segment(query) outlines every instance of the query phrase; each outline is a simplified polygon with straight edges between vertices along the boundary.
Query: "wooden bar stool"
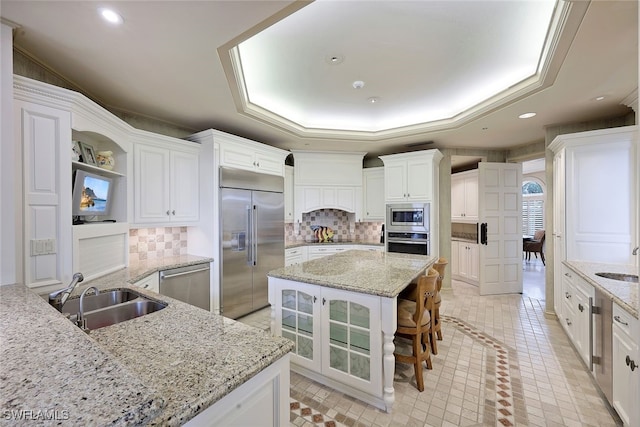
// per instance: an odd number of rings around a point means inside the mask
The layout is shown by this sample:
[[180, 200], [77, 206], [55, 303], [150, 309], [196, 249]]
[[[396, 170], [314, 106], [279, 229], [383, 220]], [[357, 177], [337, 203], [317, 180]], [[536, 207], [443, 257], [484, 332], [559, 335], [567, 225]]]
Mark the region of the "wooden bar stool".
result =
[[422, 362], [426, 362], [427, 368], [432, 369], [430, 351], [426, 348], [429, 338], [433, 342], [431, 317], [430, 313], [433, 308], [434, 299], [436, 291], [436, 282], [439, 276], [437, 271], [431, 268], [426, 275], [419, 277], [416, 289], [416, 301], [398, 299], [397, 330], [395, 335], [401, 337], [412, 339], [412, 356], [404, 355], [394, 352], [395, 359], [399, 362], [413, 364], [415, 373], [417, 387], [420, 392], [424, 391], [423, 371]]
[[[432, 312], [432, 320], [434, 333], [436, 334], [438, 340], [442, 340], [442, 336], [440, 315], [439, 311], [442, 300], [441, 294], [442, 282], [444, 278], [445, 270], [446, 266], [449, 262], [441, 256], [433, 266], [434, 269], [438, 272], [439, 276], [436, 283], [436, 293], [434, 301], [434, 308]], [[433, 354], [437, 354], [437, 347], [435, 353]]]

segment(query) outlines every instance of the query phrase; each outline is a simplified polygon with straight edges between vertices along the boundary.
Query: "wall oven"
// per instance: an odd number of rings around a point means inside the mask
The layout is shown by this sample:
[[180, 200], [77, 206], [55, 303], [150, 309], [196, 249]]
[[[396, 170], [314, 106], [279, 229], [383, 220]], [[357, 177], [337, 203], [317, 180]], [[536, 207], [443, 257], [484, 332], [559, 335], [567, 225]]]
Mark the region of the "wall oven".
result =
[[393, 252], [423, 255], [430, 255], [430, 248], [429, 227], [430, 219], [430, 203], [404, 203], [402, 204], [391, 204], [387, 205], [386, 229], [386, 244], [388, 252]]

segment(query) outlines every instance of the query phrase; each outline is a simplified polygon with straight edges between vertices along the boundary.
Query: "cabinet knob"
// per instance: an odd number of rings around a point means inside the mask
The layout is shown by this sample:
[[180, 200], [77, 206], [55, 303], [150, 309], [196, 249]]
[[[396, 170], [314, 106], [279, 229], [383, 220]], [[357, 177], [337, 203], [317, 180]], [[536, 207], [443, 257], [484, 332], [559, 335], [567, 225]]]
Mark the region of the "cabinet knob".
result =
[[565, 276], [571, 278], [573, 277], [568, 273], [564, 273]]
[[166, 212], [167, 217], [168, 216], [170, 215], [170, 211], [168, 209]]
[[627, 355], [625, 361], [626, 365], [630, 367], [631, 371], [634, 371], [637, 366], [634, 360], [630, 359], [630, 357], [631, 356]]
[[584, 306], [582, 304], [578, 304], [578, 308], [580, 312], [583, 312], [584, 310]]
[[175, 210], [172, 210], [172, 215], [176, 216], [175, 215]]
[[569, 299], [571, 298], [571, 294], [570, 294], [567, 292], [565, 292], [565, 298]]
[[256, 162], [256, 166], [259, 167], [260, 167], [260, 166], [259, 162]]
[[566, 324], [570, 326], [572, 323], [570, 320], [571, 319], [566, 318]]

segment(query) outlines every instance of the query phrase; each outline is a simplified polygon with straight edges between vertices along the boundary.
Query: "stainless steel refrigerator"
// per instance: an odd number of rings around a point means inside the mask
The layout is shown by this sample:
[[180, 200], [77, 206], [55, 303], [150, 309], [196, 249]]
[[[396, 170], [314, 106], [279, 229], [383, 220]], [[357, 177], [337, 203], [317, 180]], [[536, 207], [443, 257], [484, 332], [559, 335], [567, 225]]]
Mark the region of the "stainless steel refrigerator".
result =
[[220, 241], [222, 258], [221, 267], [221, 312], [223, 316], [235, 319], [264, 307], [268, 306], [268, 286], [267, 273], [272, 270], [284, 266], [284, 177], [262, 174], [220, 167], [220, 205], [221, 237]]

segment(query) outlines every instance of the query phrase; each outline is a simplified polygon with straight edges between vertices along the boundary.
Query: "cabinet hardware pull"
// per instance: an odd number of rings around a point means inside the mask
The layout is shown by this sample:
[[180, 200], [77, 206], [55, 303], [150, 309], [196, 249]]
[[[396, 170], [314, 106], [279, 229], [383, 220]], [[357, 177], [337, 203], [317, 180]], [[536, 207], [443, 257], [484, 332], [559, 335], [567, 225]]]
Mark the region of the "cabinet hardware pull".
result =
[[631, 356], [627, 355], [625, 361], [626, 365], [629, 366], [630, 366], [631, 371], [634, 371], [637, 366], [634, 360], [630, 359], [630, 357]]
[[580, 312], [583, 312], [584, 310], [584, 306], [582, 304], [578, 304], [578, 308]]
[[313, 302], [315, 303], [317, 301], [317, 297], [315, 296], [313, 296]]
[[626, 326], [630, 325], [628, 323], [623, 321], [624, 320], [621, 320], [620, 316], [616, 315], [615, 317], [614, 315], [614, 320], [619, 323]]
[[568, 326], [569, 324], [569, 326], [573, 323], [569, 320], [571, 319], [566, 318], [566, 322]]
[[326, 301], [326, 300], [324, 297], [322, 300], [322, 304], [325, 305]]
[[170, 215], [170, 211], [168, 209], [166, 212], [167, 217], [168, 216]]
[[172, 215], [176, 216], [175, 215], [175, 210], [172, 210]]
[[571, 278], [572, 276], [568, 273], [564, 273], [565, 276]]
[[570, 299], [571, 297], [571, 295], [567, 292], [565, 292], [565, 298]]

